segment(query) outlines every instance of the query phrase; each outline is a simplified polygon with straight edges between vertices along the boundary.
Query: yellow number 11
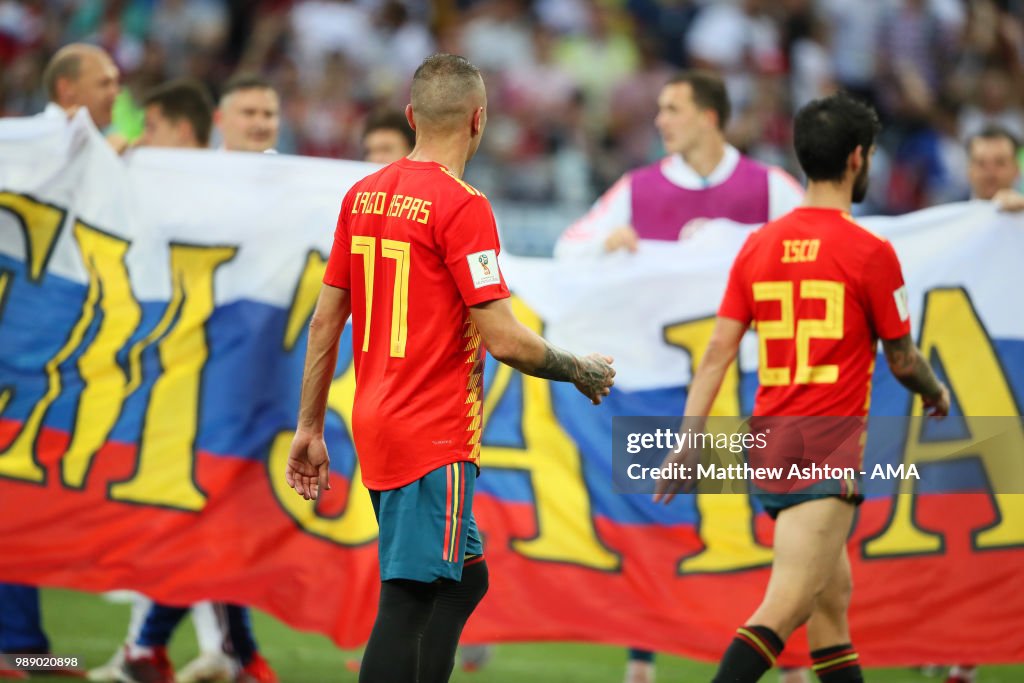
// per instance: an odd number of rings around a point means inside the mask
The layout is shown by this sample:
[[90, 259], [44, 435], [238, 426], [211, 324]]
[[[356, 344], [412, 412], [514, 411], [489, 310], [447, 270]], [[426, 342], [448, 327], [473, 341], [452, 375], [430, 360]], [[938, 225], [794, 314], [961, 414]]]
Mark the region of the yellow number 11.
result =
[[[381, 239], [381, 257], [391, 259], [396, 262], [393, 292], [390, 357], [405, 358], [408, 332], [408, 311], [410, 256], [410, 243], [387, 239]], [[365, 308], [365, 321], [362, 351], [366, 353], [369, 349], [375, 275], [376, 238], [369, 236], [351, 236], [351, 254], [362, 256], [364, 272]]]

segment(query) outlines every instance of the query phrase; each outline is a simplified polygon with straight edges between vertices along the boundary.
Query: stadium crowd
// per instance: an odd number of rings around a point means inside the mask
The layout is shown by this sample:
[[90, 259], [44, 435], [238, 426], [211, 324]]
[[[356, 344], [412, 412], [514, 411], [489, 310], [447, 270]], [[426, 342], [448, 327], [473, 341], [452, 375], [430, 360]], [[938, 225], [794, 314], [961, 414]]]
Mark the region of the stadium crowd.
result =
[[1024, 2], [1013, 0], [888, 0], [860, 4], [836, 0], [603, 0], [445, 0], [433, 3], [389, 0], [115, 0], [0, 0], [0, 116], [35, 115], [47, 104], [40, 76], [57, 47], [78, 40], [106, 47], [121, 70], [123, 87], [113, 114], [116, 131], [131, 140], [141, 135], [145, 92], [172, 77], [192, 76], [207, 84], [216, 96], [229, 77], [240, 71], [264, 74], [282, 96], [280, 152], [339, 158], [360, 158], [363, 121], [376, 109], [405, 105], [410, 75], [423, 57], [439, 49], [465, 55], [484, 70], [489, 88], [490, 131], [468, 177], [494, 200], [584, 204], [609, 187], [624, 171], [655, 159], [662, 153], [654, 121], [660, 87], [679, 66], [710, 67], [726, 76], [734, 111], [726, 134], [741, 152], [799, 175], [791, 146], [791, 112], [808, 101], [841, 86], [877, 105], [886, 128], [876, 160], [874, 190], [863, 210], [868, 213], [898, 213], [967, 197], [965, 139], [988, 123], [998, 123], [1019, 136], [1024, 135], [1020, 82], [1024, 60]]

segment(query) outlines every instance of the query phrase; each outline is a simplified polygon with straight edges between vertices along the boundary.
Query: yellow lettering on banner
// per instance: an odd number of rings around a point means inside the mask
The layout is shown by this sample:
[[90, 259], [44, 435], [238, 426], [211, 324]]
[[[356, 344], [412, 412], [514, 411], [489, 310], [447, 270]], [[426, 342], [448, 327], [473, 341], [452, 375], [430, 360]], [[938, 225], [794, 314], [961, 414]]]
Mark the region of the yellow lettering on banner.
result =
[[214, 247], [172, 244], [170, 257], [173, 288], [181, 302], [176, 323], [157, 346], [163, 371], [153, 387], [145, 416], [136, 472], [131, 479], [111, 486], [110, 497], [115, 500], [198, 511], [205, 503], [205, 495], [200, 492], [193, 479], [195, 454], [194, 447], [198, 424], [201, 373], [209, 354], [205, 325], [214, 308], [214, 274], [218, 267], [232, 258], [238, 249], [231, 247]]
[[6, 210], [12, 213], [24, 233], [26, 241], [26, 259], [29, 281], [38, 282], [41, 278], [58, 237], [66, 215], [64, 210], [41, 202], [25, 195], [8, 192], [0, 192], [0, 210]]
[[35, 482], [44, 482], [45, 472], [35, 459], [35, 446], [47, 411], [60, 394], [62, 389], [60, 367], [80, 345], [93, 320], [102, 288], [98, 272], [89, 269], [89, 281], [87, 291], [79, 317], [63, 345], [47, 363], [44, 370], [47, 380], [47, 390], [34, 406], [16, 438], [0, 456], [0, 476]]
[[95, 337], [80, 357], [78, 365], [84, 385], [80, 398], [70, 445], [61, 461], [62, 479], [66, 485], [77, 488], [82, 487], [92, 458], [105, 442], [119, 417], [125, 400], [129, 394], [129, 379], [116, 360], [116, 354], [127, 342], [141, 321], [141, 309], [133, 294], [125, 263], [125, 255], [130, 243], [77, 221], [74, 230], [90, 280], [99, 282], [101, 322]]
[[[927, 295], [919, 347], [926, 359], [938, 355], [942, 362], [954, 401], [961, 407], [971, 437], [962, 441], [922, 441], [920, 433], [908, 435], [903, 462], [919, 466], [969, 456], [977, 457], [989, 481], [1004, 492], [992, 494], [991, 501], [996, 509], [998, 521], [991, 527], [974, 533], [974, 546], [980, 550], [1024, 545], [1024, 495], [1024, 461], [1019, 457], [1024, 451], [1024, 437], [1019, 420], [1000, 421], [997, 430], [993, 428], [991, 416], [1019, 416], [1013, 394], [991, 341], [965, 291], [959, 288], [930, 290]], [[915, 524], [915, 498], [911, 495], [899, 495], [895, 498], [891, 520], [884, 531], [864, 543], [864, 555], [870, 557], [939, 553], [944, 548], [941, 535], [924, 531]], [[899, 487], [900, 494], [913, 494], [914, 478], [902, 478]], [[925, 413], [919, 396], [915, 396], [911, 415], [921, 416]]]
[[315, 308], [327, 266], [327, 259], [321, 254], [314, 250], [309, 253], [294, 294], [287, 321], [283, 346], [286, 351], [292, 350], [306, 327]]
[[3, 270], [0, 273], [0, 314], [2, 314], [6, 301], [7, 288], [10, 283], [11, 277], [11, 271]]
[[[360, 468], [357, 460], [350, 482], [345, 510], [337, 517], [325, 517], [316, 510], [316, 501], [306, 501], [287, 485], [284, 474], [294, 431], [283, 431], [275, 438], [268, 460], [268, 474], [274, 494], [284, 511], [306, 531], [311, 534], [344, 546], [362, 545], [375, 539], [379, 533], [368, 491], [361, 482]], [[354, 363], [350, 363], [345, 373], [331, 383], [327, 407], [340, 415], [350, 435], [352, 431], [352, 409], [355, 391], [355, 376]]]
[[[753, 532], [753, 512], [748, 494], [711, 493], [701, 494], [698, 488], [696, 503], [700, 517], [699, 532], [705, 548], [698, 553], [681, 561], [678, 570], [683, 573], [703, 573], [726, 572], [771, 564], [771, 550], [758, 543]], [[709, 345], [716, 318], [710, 317], [683, 322], [666, 327], [664, 335], [667, 342], [688, 352], [691, 358], [691, 377], [695, 372]], [[735, 360], [727, 370], [721, 387], [710, 409], [710, 415], [724, 417], [741, 415], [740, 394], [740, 375]]]
[[[0, 271], [0, 316], [2, 316], [3, 309], [6, 301], [7, 287], [10, 282], [11, 271]], [[1, 416], [12, 394], [10, 388], [3, 388], [0, 392], [0, 414]]]
[[[67, 342], [46, 365], [47, 391], [25, 422], [19, 435], [0, 455], [0, 476], [41, 483], [45, 477], [45, 472], [36, 461], [34, 455], [35, 444], [45, 412], [60, 393], [61, 385], [58, 367], [72, 352], [89, 326], [79, 323], [73, 329]], [[0, 210], [11, 213], [22, 231], [25, 241], [27, 280], [37, 282], [41, 279], [58, 238], [66, 215], [65, 211], [22, 194], [0, 191]], [[0, 274], [0, 302], [4, 301], [11, 278], [10, 271]], [[11, 389], [5, 388], [0, 393], [0, 415], [4, 411], [11, 397]]]
[[[560, 425], [553, 411], [550, 386], [547, 381], [524, 375], [522, 425], [525, 448], [483, 446], [481, 462], [484, 467], [523, 470], [529, 473], [534, 493], [537, 524], [536, 537], [512, 539], [512, 548], [522, 555], [532, 559], [575, 564], [600, 570], [617, 570], [620, 565], [620, 557], [601, 543], [594, 526], [589, 495], [583, 478], [581, 458], [576, 445]], [[500, 401], [511, 379], [512, 368], [499, 364], [499, 369], [485, 400], [485, 418]], [[517, 318], [525, 325], [536, 332], [541, 333], [542, 323], [538, 316], [517, 297], [513, 297], [512, 304]]]

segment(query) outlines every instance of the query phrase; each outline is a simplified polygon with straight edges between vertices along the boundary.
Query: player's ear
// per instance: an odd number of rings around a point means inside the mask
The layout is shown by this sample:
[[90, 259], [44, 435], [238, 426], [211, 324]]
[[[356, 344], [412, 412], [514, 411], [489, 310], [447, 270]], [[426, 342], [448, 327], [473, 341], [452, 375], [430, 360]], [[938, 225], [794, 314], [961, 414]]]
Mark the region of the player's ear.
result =
[[857, 145], [849, 156], [847, 161], [848, 169], [855, 177], [858, 174], [861, 168], [867, 161], [865, 150], [862, 145]]
[[471, 124], [471, 132], [473, 136], [477, 136], [482, 132], [484, 121], [484, 107], [480, 106], [474, 112]]
[[56, 80], [55, 91], [55, 102], [61, 106], [67, 108], [67, 104], [75, 100], [76, 89], [76, 82], [68, 77], [61, 77]]
[[717, 129], [722, 129], [717, 112], [712, 108], [702, 109], [701, 112], [708, 126]]
[[411, 129], [415, 131], [416, 127], [414, 119], [413, 109], [411, 103], [406, 105], [405, 111], [405, 115], [408, 123]]

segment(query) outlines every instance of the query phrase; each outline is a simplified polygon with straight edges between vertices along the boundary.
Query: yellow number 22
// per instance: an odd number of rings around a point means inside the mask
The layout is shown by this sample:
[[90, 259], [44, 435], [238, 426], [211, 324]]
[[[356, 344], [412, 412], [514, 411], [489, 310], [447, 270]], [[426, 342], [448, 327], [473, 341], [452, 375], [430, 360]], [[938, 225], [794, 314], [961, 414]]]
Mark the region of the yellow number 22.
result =
[[[387, 239], [381, 239], [381, 257], [391, 259], [396, 262], [393, 292], [390, 357], [405, 358], [408, 332], [408, 307], [410, 260], [411, 256], [410, 243]], [[369, 347], [375, 273], [376, 237], [354, 235], [351, 239], [351, 253], [361, 255], [364, 269], [365, 309], [365, 320], [362, 351], [367, 352]]]
[[[838, 381], [838, 366], [833, 364], [813, 366], [809, 364], [810, 345], [811, 339], [842, 339], [844, 325], [844, 302], [845, 286], [842, 282], [819, 280], [802, 280], [800, 284], [800, 299], [819, 299], [825, 301], [825, 318], [795, 320], [794, 282], [788, 281], [757, 282], [753, 284], [753, 299], [758, 302], [778, 301], [780, 305], [780, 315], [778, 319], [758, 322], [757, 329], [759, 340], [759, 380], [762, 386], [782, 386], [790, 384], [830, 384]], [[796, 344], [796, 366], [792, 378], [789, 367], [769, 367], [767, 359], [767, 341], [772, 340], [790, 340], [795, 338]]]

